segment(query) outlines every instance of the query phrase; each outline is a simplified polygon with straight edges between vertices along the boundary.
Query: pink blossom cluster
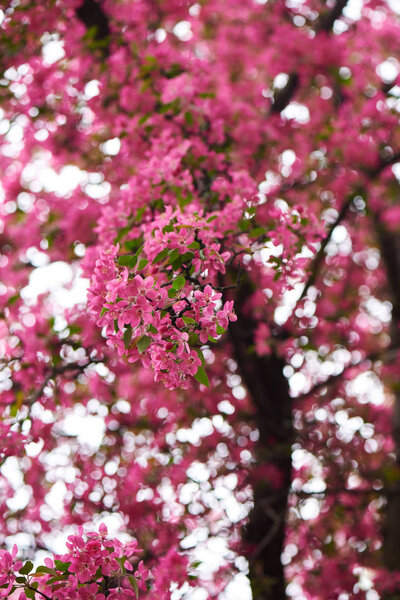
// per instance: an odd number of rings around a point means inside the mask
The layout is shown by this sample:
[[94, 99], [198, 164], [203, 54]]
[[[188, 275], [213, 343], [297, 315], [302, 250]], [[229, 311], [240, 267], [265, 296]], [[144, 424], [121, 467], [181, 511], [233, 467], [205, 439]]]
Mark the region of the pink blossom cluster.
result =
[[[398, 595], [399, 576], [375, 568], [395, 545], [399, 445], [393, 438], [392, 400], [398, 393], [398, 355], [390, 347], [398, 344], [398, 286], [392, 284], [400, 231], [399, 185], [400, 137], [398, 101], [400, 21], [387, 0], [364, 0], [355, 20], [343, 1], [163, 0], [58, 0], [54, 2], [2, 2], [1, 96], [0, 307], [0, 464], [0, 538], [30, 531], [33, 547], [61, 526], [83, 522], [109, 511], [117, 510], [151, 561], [154, 599], [171, 600], [171, 586], [195, 585], [214, 599], [235, 576], [240, 552], [247, 558], [252, 589], [271, 583], [270, 597], [280, 597], [273, 584], [282, 555], [281, 590], [292, 581], [307, 600]], [[131, 597], [148, 579], [142, 563], [132, 571], [130, 551], [96, 533], [85, 538], [81, 532], [69, 539], [67, 552], [37, 569], [16, 560], [16, 550], [0, 552], [0, 596], [73, 599]], [[30, 297], [28, 292], [41, 264], [57, 270], [60, 262], [91, 280], [89, 320], [84, 303], [66, 310], [53, 293]], [[211, 573], [190, 565], [199, 548], [182, 547], [197, 529], [227, 541], [226, 565]], [[106, 429], [98, 449], [87, 449], [86, 439], [70, 435], [63, 422], [75, 408], [87, 416], [104, 415]], [[205, 384], [201, 348], [235, 320], [232, 299], [238, 314], [234, 345], [221, 338], [207, 367], [212, 386], [188, 389], [192, 377]], [[10, 501], [16, 493], [6, 475], [16, 464], [31, 498], [23, 510], [12, 510]], [[302, 518], [316, 466], [327, 490], [314, 496], [320, 509], [314, 519]], [[49, 493], [62, 480], [68, 491], [60, 517], [48, 509]], [[375, 403], [363, 383], [350, 385], [361, 374], [378, 378], [386, 401]], [[233, 522], [217, 490], [226, 484], [244, 515]], [[372, 590], [360, 589], [358, 569], [370, 569]], [[259, 525], [252, 541], [240, 531], [244, 519]], [[72, 181], [62, 192], [52, 182], [56, 174]], [[264, 506], [278, 507], [277, 496], [283, 510], [270, 521]], [[193, 481], [200, 463], [208, 481]], [[61, 451], [67, 472], [53, 459]], [[284, 520], [290, 480], [289, 519]], [[263, 543], [273, 529], [272, 544]], [[388, 517], [383, 538], [382, 516]]]
[[178, 212], [169, 212], [168, 218], [164, 215], [144, 229], [144, 234], [136, 255], [121, 255], [119, 244], [102, 253], [96, 264], [89, 294], [89, 308], [99, 327], [103, 328], [109, 345], [115, 348], [120, 356], [126, 356], [129, 362], [135, 362], [140, 359], [143, 365], [154, 370], [156, 381], [162, 381], [167, 388], [187, 387], [193, 375], [204, 384], [207, 380], [202, 365], [201, 345], [216, 340], [237, 317], [233, 310], [233, 301], [221, 302], [222, 296], [210, 282], [216, 279], [216, 272], [223, 273], [230, 253], [222, 251], [211, 224], [198, 215], [184, 215]]
[[0, 550], [0, 598], [8, 598], [18, 589], [22, 590], [18, 600], [34, 599], [36, 593], [42, 597], [57, 600], [105, 600], [106, 597], [112, 600], [138, 598], [139, 590], [146, 591], [150, 575], [141, 560], [135, 570], [131, 562], [136, 560], [140, 550], [137, 546], [137, 541], [133, 540], [124, 544], [117, 539], [108, 538], [106, 525], [100, 524], [98, 532], [89, 532], [85, 537], [81, 526], [76, 534], [68, 536], [66, 544], [68, 551], [62, 555], [55, 555], [54, 559], [46, 558], [43, 565], [38, 566], [33, 573], [33, 562], [15, 560], [18, 550], [15, 544], [11, 553], [4, 550]]
[[17, 546], [15, 544], [11, 552], [1, 549], [0, 552], [0, 597], [5, 598], [9, 596], [15, 588], [13, 588], [16, 577], [16, 573], [22, 568], [23, 564], [20, 560], [15, 560], [18, 550]]
[[[197, 212], [191, 213], [184, 213], [178, 210], [173, 211], [169, 206], [165, 211], [145, 227], [145, 234], [144, 251], [149, 261], [154, 261], [162, 253], [167, 255], [171, 252], [177, 253], [186, 259], [184, 264], [188, 263], [192, 268], [191, 278], [202, 277], [207, 272], [210, 279], [218, 272], [224, 275], [226, 261], [230, 258], [231, 252], [222, 250], [220, 241], [223, 236], [218, 220], [218, 213], [211, 213], [205, 216]], [[173, 262], [168, 270], [173, 271]], [[186, 256], [189, 252], [192, 256]]]

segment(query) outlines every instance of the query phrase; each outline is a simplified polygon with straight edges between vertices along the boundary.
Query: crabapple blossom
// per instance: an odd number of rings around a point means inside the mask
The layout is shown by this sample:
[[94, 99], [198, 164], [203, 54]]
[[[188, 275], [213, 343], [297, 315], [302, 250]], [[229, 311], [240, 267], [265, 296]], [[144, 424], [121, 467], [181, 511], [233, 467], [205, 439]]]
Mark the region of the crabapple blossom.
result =
[[[36, 593], [45, 598], [50, 597], [62, 600], [72, 599], [77, 600], [89, 600], [93, 598], [104, 600], [107, 596], [137, 598], [139, 589], [146, 591], [151, 578], [150, 571], [143, 568], [143, 561], [139, 562], [136, 573], [132, 575], [133, 567], [131, 562], [137, 560], [138, 549], [136, 539], [125, 544], [108, 537], [106, 525], [102, 523], [99, 527], [99, 532], [91, 532], [84, 536], [82, 526], [76, 534], [69, 535], [66, 543], [67, 551], [64, 555], [54, 555], [54, 559], [46, 558], [43, 565], [38, 565], [35, 571], [32, 561], [23, 562], [14, 560], [18, 551], [16, 544], [11, 553], [2, 550], [0, 560], [1, 573], [0, 577], [1, 597], [13, 597], [15, 590], [23, 590], [19, 595], [19, 599], [34, 598]], [[114, 587], [117, 581], [119, 587]]]
[[254, 600], [396, 598], [400, 592], [400, 395], [399, 391], [400, 325], [400, 128], [400, 21], [396, 2], [387, 0], [234, 0], [117, 0], [14, 0], [0, 5], [0, 418], [0, 596], [24, 600], [189, 599], [251, 595], [238, 584], [250, 586]]

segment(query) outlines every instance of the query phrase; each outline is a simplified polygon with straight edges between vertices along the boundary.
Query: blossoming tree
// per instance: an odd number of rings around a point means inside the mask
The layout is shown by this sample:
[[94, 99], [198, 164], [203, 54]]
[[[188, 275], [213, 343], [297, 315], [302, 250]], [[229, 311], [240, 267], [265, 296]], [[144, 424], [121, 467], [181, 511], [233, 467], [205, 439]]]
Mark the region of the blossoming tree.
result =
[[[198, 0], [16, 0], [1, 3], [0, 156], [2, 200], [0, 211], [1, 436], [0, 441], [0, 596], [50, 600], [140, 598], [168, 599], [236, 598], [232, 584], [241, 572], [249, 575], [253, 599], [397, 598], [400, 591], [400, 397], [398, 377], [400, 310], [400, 237], [399, 22], [395, 0]], [[38, 287], [39, 277], [55, 278], [67, 272], [64, 288]]]

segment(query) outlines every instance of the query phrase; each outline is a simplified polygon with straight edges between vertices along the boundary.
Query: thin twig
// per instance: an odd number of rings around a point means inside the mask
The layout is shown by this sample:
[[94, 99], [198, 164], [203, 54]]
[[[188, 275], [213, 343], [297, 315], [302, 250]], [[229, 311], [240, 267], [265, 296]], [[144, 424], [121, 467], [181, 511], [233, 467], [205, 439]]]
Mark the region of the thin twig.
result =
[[52, 598], [40, 590], [33, 587], [29, 585], [27, 588], [35, 592], [36, 593], [40, 594], [46, 600], [52, 600]]
[[23, 404], [26, 405], [31, 405], [35, 402], [41, 397], [43, 393], [45, 388], [51, 380], [60, 375], [66, 372], [76, 370], [81, 373], [89, 366], [103, 361], [100, 359], [90, 359], [86, 364], [82, 365], [75, 363], [69, 363], [57, 368], [54, 367], [47, 375], [41, 385], [36, 391], [31, 394]]
[[333, 384], [342, 379], [345, 374], [348, 370], [362, 366], [365, 362], [374, 362], [380, 360], [384, 360], [386, 361], [396, 359], [399, 349], [396, 345], [392, 345], [383, 351], [374, 352], [366, 356], [356, 363], [351, 363], [343, 367], [342, 372], [332, 375], [325, 380], [317, 383], [308, 391], [295, 397], [295, 401], [301, 401], [313, 395], [323, 388], [332, 386]]
[[[335, 229], [346, 217], [352, 205], [354, 197], [352, 195], [343, 205], [336, 219], [330, 226], [326, 236], [321, 242], [321, 245], [313, 260], [310, 274], [308, 279], [305, 284], [301, 294], [296, 303], [296, 308], [306, 295], [309, 289], [314, 283], [318, 275], [320, 267], [324, 260], [326, 247], [331, 239]], [[383, 160], [374, 168], [364, 172], [368, 180], [372, 180], [379, 176], [384, 169], [400, 160], [400, 152], [398, 152], [393, 154], [390, 158]]]
[[353, 202], [353, 197], [350, 197], [343, 205], [337, 217], [330, 227], [327, 234], [321, 242], [320, 248], [314, 258], [310, 275], [297, 302], [298, 305], [306, 295], [309, 289], [314, 283], [317, 277], [319, 269], [325, 257], [325, 250], [332, 237], [333, 233], [336, 228], [345, 218]]
[[271, 507], [267, 507], [265, 510], [266, 515], [272, 520], [272, 525], [266, 534], [259, 543], [251, 554], [249, 561], [250, 565], [254, 563], [257, 558], [262, 552], [269, 544], [278, 532], [282, 521], [282, 517], [277, 514]]
[[392, 486], [382, 487], [378, 489], [372, 488], [332, 488], [327, 487], [325, 490], [317, 492], [312, 491], [308, 492], [303, 490], [296, 491], [292, 489], [288, 493], [295, 496], [300, 499], [312, 497], [324, 497], [330, 495], [346, 494], [360, 496], [371, 494], [380, 496], [395, 495], [400, 494], [400, 485], [394, 485]]

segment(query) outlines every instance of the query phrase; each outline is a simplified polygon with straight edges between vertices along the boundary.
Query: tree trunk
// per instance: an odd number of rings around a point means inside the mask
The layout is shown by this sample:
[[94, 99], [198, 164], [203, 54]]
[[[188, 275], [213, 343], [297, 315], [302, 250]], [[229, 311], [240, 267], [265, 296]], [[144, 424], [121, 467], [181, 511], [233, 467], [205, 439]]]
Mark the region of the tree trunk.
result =
[[[393, 347], [399, 347], [400, 337], [400, 237], [398, 233], [389, 231], [377, 221], [377, 228], [382, 258], [386, 269], [389, 290], [393, 307], [392, 312], [392, 329], [391, 334]], [[387, 498], [385, 521], [383, 531], [384, 536], [383, 551], [383, 563], [390, 570], [400, 570], [400, 493], [390, 493]], [[396, 464], [398, 468], [398, 477], [400, 482], [400, 391], [396, 389], [394, 393], [393, 423], [393, 437], [395, 446]]]
[[255, 322], [245, 309], [244, 304], [251, 295], [251, 285], [247, 282], [241, 284], [235, 302], [235, 308], [238, 315], [238, 321], [230, 325], [229, 329], [234, 355], [238, 365], [238, 370], [248, 391], [256, 412], [255, 418], [260, 436], [257, 449], [257, 466], [272, 464], [280, 470], [280, 483], [271, 485], [266, 477], [254, 482], [254, 503], [244, 535], [244, 540], [248, 545], [249, 576], [254, 600], [286, 600], [284, 570], [281, 559], [284, 543], [289, 490], [291, 483], [292, 408], [287, 380], [283, 373], [284, 361], [275, 354], [260, 357], [252, 350], [254, 343]]

